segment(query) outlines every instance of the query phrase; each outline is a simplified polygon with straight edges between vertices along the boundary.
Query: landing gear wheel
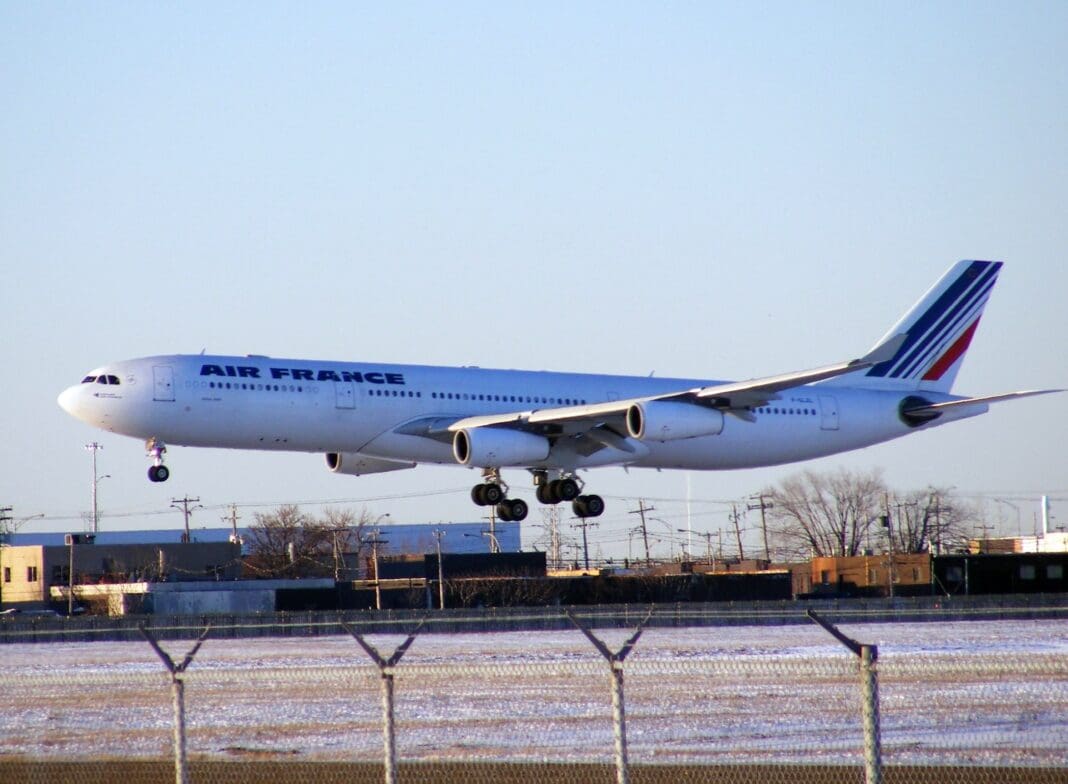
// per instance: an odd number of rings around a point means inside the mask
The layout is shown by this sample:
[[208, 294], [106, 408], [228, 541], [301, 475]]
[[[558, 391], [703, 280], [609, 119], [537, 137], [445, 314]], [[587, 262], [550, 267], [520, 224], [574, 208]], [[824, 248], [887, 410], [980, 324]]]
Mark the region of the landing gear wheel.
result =
[[553, 483], [556, 487], [554, 494], [559, 497], [559, 501], [572, 501], [578, 497], [580, 493], [580, 488], [578, 484], [574, 479], [568, 478], [557, 480]]
[[164, 465], [153, 465], [148, 470], [148, 477], [151, 482], [165, 482], [169, 477], [169, 469]]
[[500, 485], [495, 483], [492, 483], [483, 485], [483, 497], [485, 500], [484, 505], [494, 505], [500, 503], [504, 498], [504, 493]]
[[603, 499], [597, 495], [583, 495], [575, 499], [572, 503], [573, 512], [577, 516], [582, 518], [597, 517], [604, 513], [605, 505]]
[[483, 506], [492, 506], [501, 502], [504, 497], [504, 493], [500, 485], [495, 483], [487, 483], [474, 486], [471, 492], [472, 499], [476, 505]]
[[559, 503], [560, 499], [555, 497], [552, 492], [550, 483], [541, 484], [536, 487], [536, 498], [539, 503], [548, 505], [551, 504]]
[[529, 509], [527, 504], [521, 499], [504, 499], [497, 505], [496, 509], [498, 517], [503, 521], [521, 521], [527, 517]]

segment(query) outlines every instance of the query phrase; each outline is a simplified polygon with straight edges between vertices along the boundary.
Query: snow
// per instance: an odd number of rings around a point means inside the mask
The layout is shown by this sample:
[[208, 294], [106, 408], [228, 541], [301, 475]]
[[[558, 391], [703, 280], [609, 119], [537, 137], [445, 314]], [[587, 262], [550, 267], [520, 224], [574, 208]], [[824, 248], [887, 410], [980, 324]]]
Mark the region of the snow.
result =
[[[629, 757], [638, 762], [796, 762], [860, 764], [863, 755], [857, 658], [815, 625], [646, 630], [624, 665]], [[1063, 764], [1068, 736], [1068, 625], [1061, 621], [980, 622], [849, 625], [841, 629], [859, 641], [878, 644], [883, 759], [890, 764]], [[578, 631], [419, 636], [395, 670], [397, 746], [401, 759], [611, 761], [613, 749], [609, 666]], [[189, 754], [221, 758], [232, 754], [297, 755], [307, 759], [374, 760], [382, 755], [380, 672], [349, 636], [310, 638], [208, 639], [184, 676]], [[0, 754], [84, 758], [105, 756], [158, 757], [172, 752], [173, 713], [170, 677], [147, 643], [10, 644], [0, 649]], [[374, 636], [370, 640], [387, 658], [403, 636]], [[631, 633], [623, 629], [597, 632], [615, 650]], [[178, 661], [193, 640], [163, 644]]]

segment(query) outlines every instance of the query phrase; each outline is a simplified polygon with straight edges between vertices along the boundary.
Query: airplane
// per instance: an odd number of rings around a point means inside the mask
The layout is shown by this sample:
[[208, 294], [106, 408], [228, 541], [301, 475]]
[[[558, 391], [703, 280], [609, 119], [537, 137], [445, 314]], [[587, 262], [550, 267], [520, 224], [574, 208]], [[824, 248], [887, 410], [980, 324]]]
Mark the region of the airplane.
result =
[[1030, 390], [978, 397], [955, 396], [950, 392], [1003, 263], [970, 259], [953, 265], [865, 355], [845, 362], [741, 382], [274, 358], [264, 356], [164, 355], [116, 362], [97, 368], [60, 394], [58, 404], [74, 417], [106, 431], [144, 439], [152, 464], [147, 474], [152, 482], [165, 482], [171, 474], [163, 459], [168, 445], [323, 453], [330, 472], [363, 475], [412, 468], [421, 463], [452, 464], [482, 470], [482, 479], [470, 492], [477, 506], [494, 506], [500, 520], [523, 520], [529, 512], [525, 500], [510, 497], [501, 469], [524, 469], [531, 473], [538, 503], [571, 503], [576, 517], [598, 517], [605, 509], [602, 497], [587, 493], [579, 471], [606, 466], [698, 470], [740, 469], [802, 461], [865, 447], [987, 412], [990, 403], [1064, 390]]

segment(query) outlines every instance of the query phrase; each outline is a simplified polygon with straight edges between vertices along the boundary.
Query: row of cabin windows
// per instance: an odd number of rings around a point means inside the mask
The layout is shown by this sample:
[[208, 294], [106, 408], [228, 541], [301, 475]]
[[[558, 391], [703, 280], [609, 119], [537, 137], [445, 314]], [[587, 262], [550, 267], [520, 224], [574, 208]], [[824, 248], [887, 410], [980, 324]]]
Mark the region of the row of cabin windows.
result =
[[117, 375], [109, 375], [96, 376], [90, 375], [85, 377], [82, 381], [83, 384], [88, 384], [93, 383], [109, 385], [120, 385], [120, 380]]
[[[450, 400], [474, 400], [490, 402], [532, 403], [537, 404], [570, 405], [586, 404], [586, 399], [579, 399], [536, 396], [496, 395], [452, 392], [431, 392], [432, 399]], [[260, 384], [229, 382], [212, 382], [207, 383], [208, 388], [234, 390], [239, 389], [248, 391], [303, 392], [305, 387], [294, 385]], [[421, 391], [370, 388], [366, 391], [369, 396], [390, 397], [423, 398]]]
[[807, 408], [786, 408], [765, 406], [754, 409], [756, 413], [764, 414], [787, 415], [795, 415], [814, 416], [818, 413], [815, 409]]
[[298, 392], [304, 392], [303, 386], [290, 385], [237, 383], [238, 382], [216, 382], [212, 381], [207, 384], [209, 388], [216, 389], [241, 389], [251, 391]]
[[475, 400], [491, 402], [531, 403], [538, 404], [567, 405], [574, 405], [587, 404], [585, 399], [562, 398], [538, 396], [474, 394], [475, 393], [432, 392], [431, 397], [437, 399], [460, 400]]

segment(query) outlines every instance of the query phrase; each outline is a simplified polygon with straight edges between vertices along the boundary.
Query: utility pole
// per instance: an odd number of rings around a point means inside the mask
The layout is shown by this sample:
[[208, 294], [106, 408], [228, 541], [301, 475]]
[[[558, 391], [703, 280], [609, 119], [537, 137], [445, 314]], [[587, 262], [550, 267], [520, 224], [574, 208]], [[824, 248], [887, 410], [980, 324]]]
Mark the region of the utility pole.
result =
[[98, 522], [99, 518], [98, 509], [97, 494], [99, 478], [97, 470], [97, 452], [104, 447], [95, 441], [85, 445], [85, 449], [92, 454], [92, 479], [91, 488], [92, 510], [92, 534], [98, 533]]
[[639, 514], [641, 521], [640, 527], [643, 538], [645, 553], [645, 559], [647, 565], [651, 564], [648, 536], [645, 514], [656, 509], [653, 507], [645, 507], [643, 499], [639, 499], [639, 508], [636, 510], [631, 510], [629, 514]]
[[732, 503], [732, 509], [731, 518], [734, 525], [739, 555], [739, 561], [744, 560], [744, 553], [741, 534], [742, 530], [739, 524], [739, 516], [736, 505]]
[[[181, 499], [172, 499], [171, 507], [181, 510], [183, 512], [185, 531], [182, 540], [185, 544], [191, 542], [191, 538], [189, 520], [192, 513], [191, 504], [199, 503], [200, 498], [190, 498], [187, 496]], [[194, 509], [203, 507], [193, 507]]]
[[230, 522], [231, 526], [231, 532], [230, 541], [233, 543], [240, 543], [240, 538], [238, 534], [237, 521], [241, 518], [237, 513], [237, 505], [232, 503], [230, 506], [230, 514], [221, 518], [222, 522]]
[[702, 532], [700, 535], [706, 539], [706, 551], [707, 563], [715, 569], [715, 560], [711, 544], [712, 536], [713, 536], [712, 532]]
[[752, 500], [758, 500], [757, 504], [751, 503], [747, 505], [747, 510], [754, 510], [759, 509], [761, 516], [761, 523], [765, 553], [765, 559], [770, 565], [771, 560], [766, 519], [766, 510], [773, 508], [773, 504], [765, 501], [765, 497], [762, 493], [749, 498]]
[[383, 544], [387, 544], [388, 540], [381, 539], [379, 530], [375, 529], [373, 537], [370, 541], [372, 545], [372, 564], [374, 573], [375, 589], [376, 609], [381, 611], [381, 596], [378, 562], [378, 545]]
[[589, 571], [590, 565], [588, 550], [588, 544], [587, 529], [592, 526], [597, 526], [600, 524], [592, 521], [588, 518], [579, 518], [580, 522], [574, 524], [582, 529], [584, 558], [585, 570]]
[[496, 512], [496, 507], [491, 506], [489, 510], [489, 516], [482, 518], [489, 520], [489, 530], [481, 533], [489, 536], [490, 542], [490, 553], [497, 554], [501, 552], [495, 530]]
[[549, 517], [550, 549], [550, 556], [553, 568], [557, 569], [561, 568], [561, 546], [558, 521], [558, 507], [555, 505], [550, 505], [548, 513]]
[[889, 598], [894, 598], [894, 538], [891, 523], [890, 507], [888, 495], [884, 493], [884, 503], [885, 513], [882, 517], [881, 522], [886, 531], [888, 542], [888, 594]]
[[436, 540], [438, 567], [439, 608], [443, 610], [445, 606], [445, 596], [444, 581], [443, 562], [441, 544], [446, 531], [441, 529], [433, 530], [433, 534]]

